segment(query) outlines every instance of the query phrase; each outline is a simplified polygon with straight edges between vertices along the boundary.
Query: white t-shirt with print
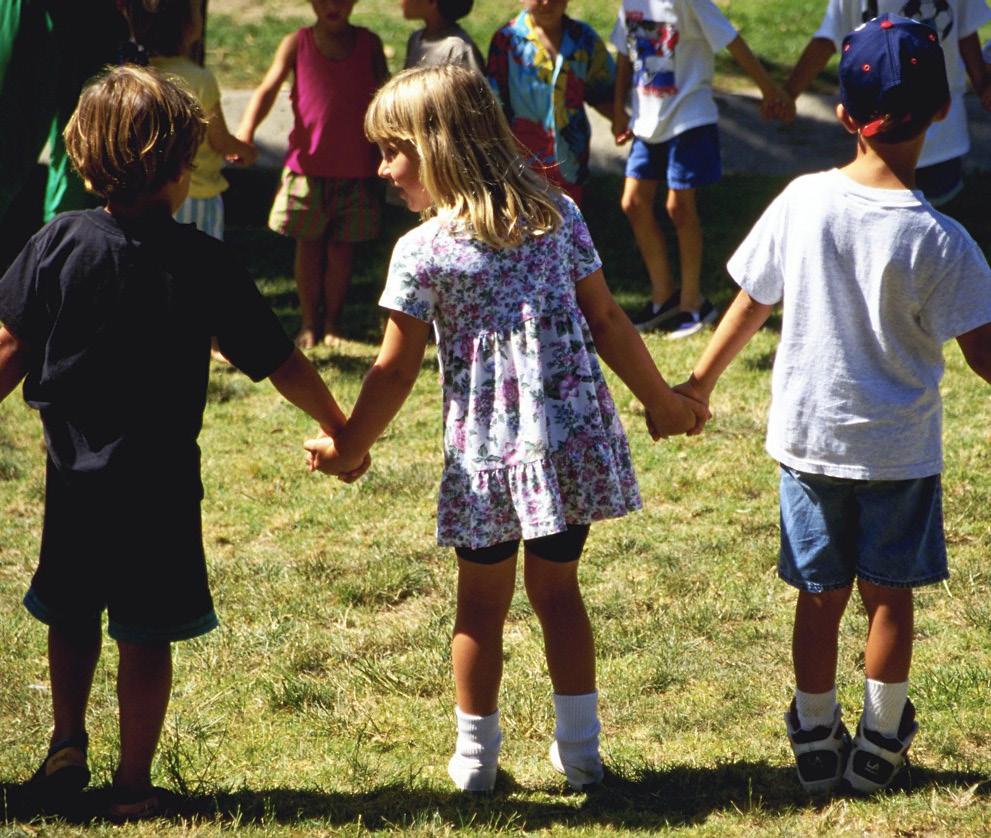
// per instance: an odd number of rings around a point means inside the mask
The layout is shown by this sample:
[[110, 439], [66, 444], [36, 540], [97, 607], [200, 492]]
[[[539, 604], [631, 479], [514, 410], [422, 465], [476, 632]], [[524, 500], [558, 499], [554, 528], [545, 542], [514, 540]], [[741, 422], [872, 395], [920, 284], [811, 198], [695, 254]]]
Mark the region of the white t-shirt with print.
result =
[[[963, 100], [966, 87], [966, 72], [959, 50], [959, 40], [973, 34], [982, 26], [991, 21], [991, 9], [984, 0], [877, 0], [878, 14], [892, 13], [922, 21], [936, 29], [940, 36], [944, 55], [951, 98], [951, 108], [945, 120], [933, 124], [928, 130], [926, 140], [919, 162], [921, 168], [965, 155], [970, 147], [965, 106]], [[861, 25], [868, 6], [868, 0], [829, 0], [823, 20], [814, 37], [831, 40], [839, 51], [843, 39], [849, 32]]]
[[737, 31], [711, 0], [623, 0], [610, 40], [621, 55], [628, 57], [633, 64], [631, 129], [638, 138], [650, 143], [664, 142], [693, 128], [717, 122], [718, 112], [712, 96], [712, 80], [714, 72], [714, 55], [737, 37]]
[[991, 321], [991, 269], [979, 247], [959, 223], [935, 210], [918, 191], [880, 189], [861, 186], [837, 169], [797, 178], [774, 200], [728, 263], [730, 275], [755, 301], [770, 305], [783, 301], [782, 329], [772, 374], [772, 398], [765, 448], [776, 460], [799, 471], [851, 479], [904, 480], [938, 474], [942, 469], [940, 380], [944, 369], [942, 346], [947, 341]]

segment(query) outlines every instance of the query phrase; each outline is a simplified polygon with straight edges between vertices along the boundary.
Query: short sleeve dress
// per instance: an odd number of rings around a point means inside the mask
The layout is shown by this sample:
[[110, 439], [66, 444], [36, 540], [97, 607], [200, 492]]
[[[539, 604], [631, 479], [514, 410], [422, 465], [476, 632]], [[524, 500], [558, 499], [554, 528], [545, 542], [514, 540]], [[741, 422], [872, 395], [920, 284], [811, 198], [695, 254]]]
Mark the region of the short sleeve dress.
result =
[[568, 525], [621, 516], [642, 506], [625, 434], [600, 368], [589, 330], [576, 299], [575, 285], [602, 265], [576, 204], [564, 198], [560, 207], [565, 221], [554, 233], [531, 237], [515, 248], [498, 250], [435, 217], [398, 240], [380, 305], [435, 324], [443, 393], [444, 465], [438, 501], [437, 536], [440, 545], [475, 549], [519, 538], [532, 539], [563, 531]]

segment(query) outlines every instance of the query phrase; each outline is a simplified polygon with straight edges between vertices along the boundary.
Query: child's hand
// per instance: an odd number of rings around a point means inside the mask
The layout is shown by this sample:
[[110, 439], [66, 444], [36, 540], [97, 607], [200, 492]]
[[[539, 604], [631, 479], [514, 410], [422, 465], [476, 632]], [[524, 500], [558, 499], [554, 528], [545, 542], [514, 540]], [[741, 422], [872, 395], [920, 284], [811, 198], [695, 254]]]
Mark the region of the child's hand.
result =
[[259, 154], [257, 147], [252, 144], [244, 144], [244, 147], [240, 149], [237, 153], [228, 154], [225, 159], [230, 163], [237, 165], [250, 166], [256, 162]]
[[371, 462], [370, 456], [367, 452], [358, 458], [345, 456], [338, 452], [333, 439], [327, 436], [304, 441], [304, 447], [308, 453], [308, 467], [311, 472], [318, 470], [327, 474], [336, 475], [345, 482], [352, 482], [360, 477], [368, 468]]
[[710, 417], [708, 407], [703, 403], [679, 393], [675, 392], [674, 399], [658, 409], [646, 411], [646, 420], [648, 432], [654, 441], [674, 435], [698, 433]]
[[629, 116], [624, 109], [617, 109], [618, 112], [614, 112], [612, 123], [612, 131], [616, 145], [622, 145], [633, 139], [633, 134], [629, 127]]
[[764, 92], [760, 110], [762, 118], [766, 120], [777, 120], [788, 123], [794, 120], [796, 113], [796, 107], [795, 100], [783, 89], [776, 85]]
[[684, 382], [671, 388], [678, 394], [688, 400], [690, 406], [696, 413], [696, 424], [688, 431], [687, 435], [698, 435], [703, 431], [705, 423], [711, 418], [711, 412], [708, 405], [709, 397], [700, 387], [694, 379], [692, 376]]

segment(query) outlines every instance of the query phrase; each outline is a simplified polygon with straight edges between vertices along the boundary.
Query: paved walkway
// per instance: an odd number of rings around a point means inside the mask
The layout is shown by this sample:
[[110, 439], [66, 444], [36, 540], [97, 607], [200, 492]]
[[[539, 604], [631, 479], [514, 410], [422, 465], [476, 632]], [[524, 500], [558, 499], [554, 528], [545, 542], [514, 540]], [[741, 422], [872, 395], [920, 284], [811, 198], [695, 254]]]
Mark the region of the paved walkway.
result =
[[[853, 154], [853, 140], [840, 126], [834, 115], [835, 97], [805, 94], [798, 101], [798, 116], [790, 126], [763, 122], [758, 115], [758, 98], [753, 94], [718, 93], [716, 97], [720, 112], [720, 126], [723, 163], [725, 172], [785, 176], [824, 169], [847, 161]], [[292, 124], [292, 115], [287, 93], [283, 91], [255, 138], [261, 153], [258, 165], [271, 168], [281, 168], [287, 138]], [[981, 109], [976, 97], [966, 96], [970, 118], [971, 151], [965, 161], [969, 171], [991, 171], [991, 115]], [[622, 175], [628, 147], [616, 148], [607, 121], [595, 112], [591, 112], [593, 130], [590, 165], [595, 171]], [[230, 90], [223, 92], [222, 104], [228, 124], [235, 131], [250, 95], [250, 91]]]

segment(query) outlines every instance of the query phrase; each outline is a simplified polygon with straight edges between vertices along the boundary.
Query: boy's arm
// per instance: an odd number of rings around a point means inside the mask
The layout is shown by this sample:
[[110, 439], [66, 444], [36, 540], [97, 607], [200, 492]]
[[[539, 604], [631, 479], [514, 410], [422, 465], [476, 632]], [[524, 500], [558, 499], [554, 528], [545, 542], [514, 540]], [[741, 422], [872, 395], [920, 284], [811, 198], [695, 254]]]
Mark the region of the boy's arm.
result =
[[708, 405], [710, 396], [719, 378], [735, 357], [767, 320], [774, 307], [754, 301], [746, 292], [741, 290], [720, 322], [713, 336], [697, 362], [691, 375], [687, 381], [677, 386], [675, 390]]
[[254, 92], [242, 117], [236, 136], [245, 143], [252, 143], [258, 126], [270, 112], [281, 86], [294, 67], [295, 62], [297, 35], [291, 32], [280, 43], [272, 64], [258, 87]]
[[345, 425], [347, 419], [318, 372], [297, 347], [293, 351], [284, 363], [269, 376], [270, 381], [284, 398], [316, 420], [324, 432], [332, 436], [338, 434]]
[[667, 384], [656, 366], [640, 335], [609, 292], [603, 273], [600, 268], [575, 285], [577, 300], [588, 324], [598, 354], [641, 402], [647, 411], [648, 425], [654, 438], [687, 432], [700, 421], [704, 422], [708, 417], [708, 411], [700, 404], [693, 404], [675, 394]]
[[628, 56], [619, 53], [616, 60], [616, 75], [612, 121], [612, 129], [616, 144], [621, 145], [631, 140], [633, 136], [629, 126], [629, 115], [625, 112], [632, 82], [633, 72], [633, 66]]
[[829, 60], [836, 51], [836, 47], [832, 40], [825, 38], [812, 38], [806, 46], [784, 86], [784, 91], [794, 100], [809, 87], [814, 79], [822, 72]]
[[17, 386], [24, 377], [27, 371], [27, 346], [4, 326], [0, 326], [0, 401], [4, 400]]
[[772, 79], [764, 67], [752, 52], [742, 36], [738, 35], [726, 47], [737, 63], [759, 87], [763, 96], [761, 114], [766, 119], [781, 119], [789, 122], [795, 115], [795, 107], [793, 99]]
[[987, 323], [956, 338], [966, 361], [972, 370], [986, 381], [991, 384], [991, 323]]
[[959, 40], [959, 50], [973, 88], [985, 109], [991, 111], [991, 79], [988, 75], [987, 66], [984, 61], [978, 34], [976, 32]]
[[219, 102], [208, 114], [207, 139], [210, 147], [230, 161], [249, 166], [253, 164], [257, 158], [258, 152], [254, 145], [244, 142], [233, 135], [229, 131]]
[[398, 412], [408, 396], [419, 374], [430, 331], [428, 323], [397, 311], [391, 311], [380, 350], [374, 364], [367, 374], [349, 420], [343, 430], [332, 434], [334, 440], [320, 439], [309, 440], [303, 445], [310, 454], [310, 467], [333, 474], [352, 471], [358, 466]]

